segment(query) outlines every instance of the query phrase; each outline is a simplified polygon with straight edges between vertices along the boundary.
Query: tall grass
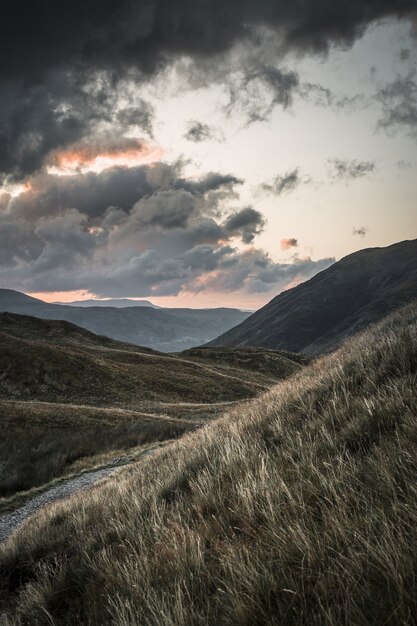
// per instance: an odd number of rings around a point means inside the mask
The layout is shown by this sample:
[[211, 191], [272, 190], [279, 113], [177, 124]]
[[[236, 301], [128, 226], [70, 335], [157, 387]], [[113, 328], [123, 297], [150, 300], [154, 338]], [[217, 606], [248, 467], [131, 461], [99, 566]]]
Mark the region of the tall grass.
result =
[[344, 345], [336, 354], [318, 360], [302, 373], [276, 387], [257, 400], [244, 403], [222, 419], [208, 425], [92, 491], [43, 512], [21, 529], [3, 548], [0, 556], [1, 586], [8, 624], [98, 624], [166, 626], [212, 624], [254, 626], [263, 624], [388, 625], [417, 623], [417, 308], [415, 303]]
[[47, 483], [52, 479], [70, 471], [76, 461], [94, 457], [99, 454], [114, 451], [125, 451], [138, 446], [154, 442], [160, 442], [177, 438], [196, 426], [190, 422], [151, 420], [140, 420], [117, 425], [89, 424], [80, 428], [78, 432], [56, 428], [49, 431], [30, 433], [19, 433], [19, 437], [13, 438], [10, 432], [0, 443], [0, 498], [9, 496], [17, 492], [27, 490]]

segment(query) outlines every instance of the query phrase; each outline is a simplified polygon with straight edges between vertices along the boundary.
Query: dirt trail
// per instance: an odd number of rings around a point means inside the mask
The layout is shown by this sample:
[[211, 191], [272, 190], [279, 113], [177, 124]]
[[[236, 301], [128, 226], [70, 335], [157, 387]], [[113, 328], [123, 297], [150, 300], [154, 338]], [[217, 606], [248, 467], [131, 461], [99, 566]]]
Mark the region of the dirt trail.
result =
[[98, 481], [110, 475], [115, 473], [130, 462], [136, 461], [154, 453], [159, 448], [146, 451], [138, 457], [129, 456], [113, 458], [105, 467], [85, 472], [77, 476], [69, 478], [63, 481], [29, 500], [23, 505], [11, 512], [0, 515], [0, 542], [5, 541], [22, 523], [36, 512], [49, 504], [66, 498], [81, 491], [86, 490]]

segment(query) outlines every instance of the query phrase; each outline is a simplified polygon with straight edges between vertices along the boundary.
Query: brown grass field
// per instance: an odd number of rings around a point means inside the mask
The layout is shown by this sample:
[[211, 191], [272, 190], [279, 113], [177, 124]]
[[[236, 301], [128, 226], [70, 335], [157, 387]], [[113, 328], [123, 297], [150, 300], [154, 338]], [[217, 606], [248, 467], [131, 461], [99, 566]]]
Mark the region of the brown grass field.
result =
[[25, 524], [0, 550], [0, 599], [3, 605], [3, 623], [10, 625], [115, 625], [119, 626], [274, 625], [411, 625], [417, 623], [417, 309], [414, 303], [348, 342], [334, 354], [320, 359], [258, 398], [233, 406], [219, 419], [169, 445], [151, 457], [85, 493], [44, 510]]

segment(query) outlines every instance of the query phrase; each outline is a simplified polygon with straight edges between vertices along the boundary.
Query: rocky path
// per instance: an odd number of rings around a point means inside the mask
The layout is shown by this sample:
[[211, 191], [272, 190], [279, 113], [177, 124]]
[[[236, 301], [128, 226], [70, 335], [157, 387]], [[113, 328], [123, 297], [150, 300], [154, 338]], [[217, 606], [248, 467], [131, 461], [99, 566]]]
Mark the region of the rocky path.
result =
[[112, 459], [106, 466], [90, 471], [85, 472], [77, 476], [69, 478], [63, 481], [29, 500], [22, 506], [11, 512], [0, 515], [0, 543], [5, 540], [28, 518], [36, 512], [49, 504], [66, 498], [74, 494], [87, 489], [98, 481], [116, 472], [129, 463], [154, 453], [155, 449], [146, 451], [138, 457], [126, 456]]

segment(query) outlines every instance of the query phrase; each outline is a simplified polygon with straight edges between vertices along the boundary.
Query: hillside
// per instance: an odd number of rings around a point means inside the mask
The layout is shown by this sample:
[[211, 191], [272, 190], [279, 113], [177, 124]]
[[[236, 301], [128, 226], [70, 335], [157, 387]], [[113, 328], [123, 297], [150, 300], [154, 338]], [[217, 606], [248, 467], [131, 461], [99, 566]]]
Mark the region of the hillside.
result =
[[416, 572], [417, 568], [417, 465], [415, 452], [417, 441], [417, 304], [412, 304], [345, 344], [338, 352], [315, 361], [290, 380], [282, 382], [261, 397], [231, 410], [225, 417], [188, 436], [90, 492], [44, 511], [15, 534], [0, 550], [0, 584], [7, 624], [104, 624], [125, 625], [140, 622], [149, 626], [221, 624], [317, 625], [354, 624], [413, 625], [417, 614]]
[[163, 309], [141, 305], [124, 307], [99, 305], [90, 307], [46, 303], [40, 300], [12, 290], [0, 289], [0, 311], [38, 317], [44, 319], [65, 320], [99, 335], [104, 335], [120, 341], [132, 343], [166, 352], [174, 352], [189, 348], [206, 342], [238, 324], [249, 316], [249, 313], [227, 308], [209, 309]]
[[258, 395], [279, 380], [297, 372], [301, 367], [299, 357], [267, 351], [268, 369], [260, 367], [264, 351], [239, 356], [240, 350], [232, 350], [215, 361], [186, 354], [168, 355], [98, 336], [67, 322], [45, 320], [14, 314], [0, 314], [0, 422], [3, 434], [0, 446], [0, 496], [42, 483], [68, 469], [75, 460], [105, 451], [125, 449], [148, 442], [172, 439], [216, 416], [228, 406], [240, 400]]
[[[72, 397], [93, 403], [111, 402], [131, 406], [147, 400], [169, 401], [174, 399], [186, 402], [194, 401], [235, 400], [256, 394], [259, 388], [268, 388], [276, 380], [296, 371], [299, 367], [297, 356], [292, 359], [277, 352], [268, 352], [271, 368], [262, 372], [258, 365], [258, 359], [265, 351], [244, 352], [246, 367], [240, 368], [240, 359], [222, 356], [214, 362], [203, 358], [195, 359], [192, 353], [169, 355], [100, 337], [66, 322], [53, 321], [10, 314], [0, 314], [0, 335], [1, 339], [0, 364], [0, 396], [69, 401]], [[238, 349], [230, 354], [241, 354]]]
[[208, 346], [258, 346], [271, 349], [286, 350], [313, 355], [324, 353], [334, 349], [348, 337], [377, 321], [399, 306], [417, 297], [417, 240], [403, 242], [384, 248], [365, 249], [344, 258], [308, 281], [279, 295], [239, 325], [210, 342]]

